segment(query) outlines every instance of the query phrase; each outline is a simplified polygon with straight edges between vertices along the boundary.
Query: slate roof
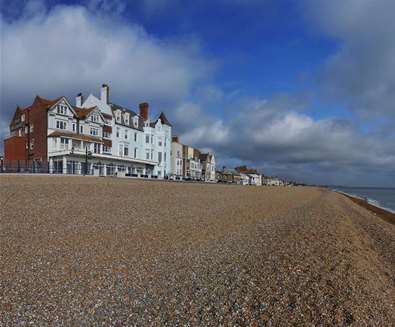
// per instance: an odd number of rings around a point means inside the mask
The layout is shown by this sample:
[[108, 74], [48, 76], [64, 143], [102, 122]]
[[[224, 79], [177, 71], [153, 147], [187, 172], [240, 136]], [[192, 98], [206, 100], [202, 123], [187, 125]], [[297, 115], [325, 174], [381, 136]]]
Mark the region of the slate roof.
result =
[[171, 127], [173, 126], [171, 124], [163, 112], [161, 112], [157, 119], [153, 122], [150, 123], [150, 127], [153, 127], [154, 128], [156, 124], [159, 119], [161, 120], [162, 124], [167, 125]]
[[[130, 114], [129, 124], [125, 123], [123, 115], [121, 115], [121, 122], [117, 122], [115, 119], [115, 124], [121, 125], [138, 130], [143, 131], [143, 129], [144, 123], [142, 118], [135, 112], [127, 108], [117, 104], [111, 103], [110, 102], [110, 107], [111, 107], [113, 114], [115, 110], [120, 110], [122, 113], [127, 112]], [[133, 121], [133, 117], [136, 117], [134, 116], [138, 116], [138, 126], [136, 127], [134, 126]]]

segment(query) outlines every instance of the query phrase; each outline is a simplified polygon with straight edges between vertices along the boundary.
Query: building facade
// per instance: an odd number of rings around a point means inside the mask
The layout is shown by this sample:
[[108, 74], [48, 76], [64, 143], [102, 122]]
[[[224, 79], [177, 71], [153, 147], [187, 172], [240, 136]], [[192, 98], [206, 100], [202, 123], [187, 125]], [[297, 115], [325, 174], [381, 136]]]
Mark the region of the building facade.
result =
[[183, 166], [183, 145], [179, 142], [179, 138], [175, 136], [175, 137], [172, 138], [171, 151], [171, 175], [172, 179], [178, 180], [182, 180], [184, 171]]
[[204, 181], [209, 182], [214, 182], [217, 180], [216, 177], [216, 167], [215, 158], [214, 154], [210, 153], [203, 153], [199, 156], [202, 168], [202, 177]]
[[202, 168], [201, 163], [199, 157], [200, 156], [200, 152], [192, 147], [187, 145], [183, 145], [183, 175], [185, 179], [196, 180], [201, 180], [202, 176]]
[[139, 114], [122, 106], [110, 102], [110, 94], [108, 85], [102, 85], [100, 98], [90, 95], [84, 102], [81, 94], [77, 95], [75, 107], [64, 97], [53, 100], [47, 100], [37, 96], [31, 106], [23, 109], [18, 107], [10, 125], [10, 135], [5, 141], [5, 162], [17, 162], [30, 161], [37, 165], [47, 165], [50, 173], [88, 174], [105, 176], [110, 175], [125, 175], [163, 178], [170, 174], [171, 125], [162, 112], [156, 120], [150, 121], [148, 103], [141, 104]]

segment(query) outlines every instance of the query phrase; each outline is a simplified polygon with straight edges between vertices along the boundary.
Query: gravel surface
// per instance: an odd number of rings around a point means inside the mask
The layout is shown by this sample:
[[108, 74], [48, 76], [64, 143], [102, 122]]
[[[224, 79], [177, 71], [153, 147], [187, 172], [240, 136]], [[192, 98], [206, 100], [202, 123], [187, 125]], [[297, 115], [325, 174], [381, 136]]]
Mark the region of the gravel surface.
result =
[[275, 188], [155, 182], [111, 178], [32, 176], [0, 176], [0, 326], [296, 326], [395, 326], [395, 227], [342, 195], [325, 190], [310, 188]]

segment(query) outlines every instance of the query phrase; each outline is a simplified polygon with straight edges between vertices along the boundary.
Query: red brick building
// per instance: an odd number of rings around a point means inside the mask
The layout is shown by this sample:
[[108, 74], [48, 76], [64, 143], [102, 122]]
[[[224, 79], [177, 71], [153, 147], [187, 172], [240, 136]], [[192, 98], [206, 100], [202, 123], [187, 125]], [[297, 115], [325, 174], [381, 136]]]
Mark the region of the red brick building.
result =
[[37, 96], [31, 106], [24, 108], [17, 107], [10, 124], [10, 136], [4, 140], [4, 165], [9, 168], [13, 169], [35, 168], [42, 169], [46, 167], [48, 162], [47, 153], [47, 110], [60, 99], [52, 100], [47, 100]]

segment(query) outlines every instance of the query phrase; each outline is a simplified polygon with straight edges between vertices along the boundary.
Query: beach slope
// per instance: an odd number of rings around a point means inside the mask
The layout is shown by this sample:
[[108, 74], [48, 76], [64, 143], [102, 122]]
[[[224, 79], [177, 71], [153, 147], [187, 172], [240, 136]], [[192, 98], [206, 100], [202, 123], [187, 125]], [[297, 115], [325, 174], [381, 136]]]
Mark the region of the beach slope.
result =
[[148, 326], [178, 325], [201, 326], [298, 326], [317, 325], [330, 326], [392, 326], [395, 319], [395, 226], [342, 195], [323, 189], [302, 187], [276, 188], [155, 182], [110, 178], [35, 176], [0, 176], [0, 326], [22, 325], [51, 326], [63, 325]]

